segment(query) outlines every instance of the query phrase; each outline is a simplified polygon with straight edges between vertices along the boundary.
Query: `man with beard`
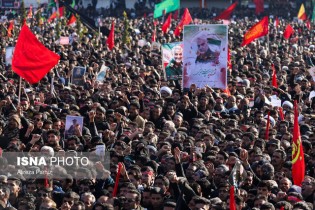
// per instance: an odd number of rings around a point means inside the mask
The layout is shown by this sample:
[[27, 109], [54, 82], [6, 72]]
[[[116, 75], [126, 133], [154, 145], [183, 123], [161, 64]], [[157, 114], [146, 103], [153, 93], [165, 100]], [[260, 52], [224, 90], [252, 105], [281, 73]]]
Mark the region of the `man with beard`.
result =
[[207, 63], [212, 62], [217, 63], [219, 62], [219, 58], [220, 52], [211, 50], [208, 44], [208, 40], [206, 36], [201, 36], [196, 39], [198, 50], [197, 55], [198, 53], [198, 55], [195, 62], [198, 63]]
[[183, 50], [181, 46], [179, 44], [172, 49], [173, 55], [173, 57], [166, 68], [165, 69], [167, 80], [176, 80], [181, 79], [182, 75], [182, 66]]
[[272, 165], [273, 165], [276, 172], [277, 172], [281, 171], [287, 155], [286, 155], [285, 151], [278, 149], [276, 149], [272, 154]]
[[153, 109], [152, 111], [151, 109], [151, 116], [149, 121], [153, 122], [156, 128], [158, 129], [162, 129], [164, 124], [165, 119], [162, 114], [162, 107], [159, 105], [155, 105]]
[[[105, 130], [109, 129], [109, 126], [107, 122], [105, 122], [105, 117], [106, 117], [105, 113], [106, 113], [105, 109], [102, 107], [97, 107], [95, 113], [95, 124], [97, 128], [97, 130], [105, 131]], [[91, 123], [91, 118], [90, 121]]]
[[[183, 120], [189, 122], [191, 122], [192, 119], [197, 117], [199, 112], [198, 113], [197, 107], [194, 106], [191, 102], [188, 96], [186, 95], [185, 95], [181, 98], [181, 102], [180, 105], [179, 110], [183, 115]], [[201, 112], [200, 115], [202, 115]]]
[[145, 121], [139, 114], [140, 104], [136, 102], [131, 102], [129, 109], [129, 119], [133, 122], [137, 123], [138, 127], [139, 128], [144, 129], [145, 125]]
[[52, 130], [54, 129], [47, 131], [47, 134], [48, 140], [46, 144], [46, 145], [51, 147], [55, 150], [53, 151], [59, 151], [61, 148], [60, 144], [59, 146], [60, 136], [60, 132], [56, 130]]

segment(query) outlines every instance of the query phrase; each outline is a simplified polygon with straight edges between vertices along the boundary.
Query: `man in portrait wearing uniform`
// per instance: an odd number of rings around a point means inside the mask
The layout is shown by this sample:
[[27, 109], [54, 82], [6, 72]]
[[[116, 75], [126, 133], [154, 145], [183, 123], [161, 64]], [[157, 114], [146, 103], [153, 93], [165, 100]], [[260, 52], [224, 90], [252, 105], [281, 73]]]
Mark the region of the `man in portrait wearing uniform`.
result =
[[203, 36], [197, 38], [197, 48], [198, 46], [197, 57], [195, 63], [203, 63], [214, 62], [212, 63], [218, 64], [219, 62], [219, 58], [220, 52], [216, 51], [215, 52], [211, 50], [208, 44], [208, 42], [207, 37]]
[[182, 78], [182, 66], [183, 50], [181, 46], [179, 44], [172, 49], [173, 55], [173, 57], [166, 68], [165, 69], [167, 80], [178, 80]]

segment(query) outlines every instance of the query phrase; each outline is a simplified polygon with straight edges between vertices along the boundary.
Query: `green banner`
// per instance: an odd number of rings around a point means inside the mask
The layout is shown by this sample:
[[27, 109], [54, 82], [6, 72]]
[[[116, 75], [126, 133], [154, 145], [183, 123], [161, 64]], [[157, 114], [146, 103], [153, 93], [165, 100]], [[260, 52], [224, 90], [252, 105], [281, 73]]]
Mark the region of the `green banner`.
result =
[[312, 23], [315, 24], [315, 0], [312, 0], [312, 4], [313, 8], [311, 20]]
[[154, 14], [154, 18], [157, 18], [162, 16], [163, 15], [163, 11], [165, 10], [165, 14], [179, 9], [180, 7], [180, 0], [166, 0], [160, 3], [155, 5]]

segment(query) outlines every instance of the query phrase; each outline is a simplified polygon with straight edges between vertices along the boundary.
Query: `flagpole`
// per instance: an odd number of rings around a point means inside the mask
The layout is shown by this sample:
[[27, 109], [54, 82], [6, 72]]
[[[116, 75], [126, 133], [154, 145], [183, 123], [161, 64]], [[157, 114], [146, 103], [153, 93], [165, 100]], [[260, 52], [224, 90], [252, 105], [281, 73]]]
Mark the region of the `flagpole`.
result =
[[57, 16], [57, 21], [56, 19], [57, 23], [60, 16], [59, 9], [59, 0], [56, 0], [56, 8], [57, 6], [56, 10], [57, 8], [56, 12]]
[[19, 99], [18, 103], [20, 106], [21, 96], [21, 89], [22, 81], [22, 77], [19, 77], [19, 86], [18, 97], [18, 101]]
[[270, 48], [269, 44], [270, 46], [269, 35], [269, 20], [268, 23], [268, 28], [267, 41], [267, 48], [268, 56], [270, 53]]

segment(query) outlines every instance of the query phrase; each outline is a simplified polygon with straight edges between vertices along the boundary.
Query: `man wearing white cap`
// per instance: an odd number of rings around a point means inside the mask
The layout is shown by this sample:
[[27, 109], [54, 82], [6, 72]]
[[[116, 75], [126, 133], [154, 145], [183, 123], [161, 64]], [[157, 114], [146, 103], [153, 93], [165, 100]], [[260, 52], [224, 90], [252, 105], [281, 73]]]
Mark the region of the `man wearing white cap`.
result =
[[172, 91], [169, 87], [165, 86], [164, 86], [160, 89], [161, 97], [164, 99], [172, 95]]

